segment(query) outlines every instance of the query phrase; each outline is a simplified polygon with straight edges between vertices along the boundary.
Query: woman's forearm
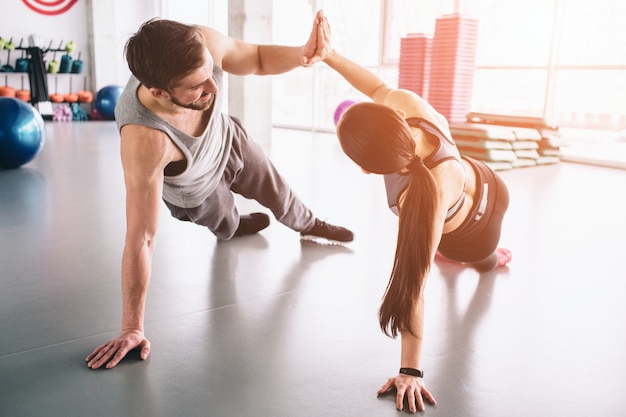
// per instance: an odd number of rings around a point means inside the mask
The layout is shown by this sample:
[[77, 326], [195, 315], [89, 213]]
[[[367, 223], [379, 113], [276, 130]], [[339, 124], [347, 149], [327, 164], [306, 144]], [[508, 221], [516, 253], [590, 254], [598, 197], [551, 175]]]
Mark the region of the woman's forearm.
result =
[[406, 331], [401, 331], [401, 355], [400, 366], [410, 368], [421, 369], [421, 360], [423, 333], [424, 321], [423, 322], [424, 304], [424, 299], [422, 295], [414, 306], [412, 322], [412, 332]]
[[376, 102], [380, 102], [384, 99], [384, 95], [389, 89], [382, 79], [370, 71], [333, 50], [324, 60], [327, 65], [336, 71], [342, 76], [355, 88], [372, 99]]

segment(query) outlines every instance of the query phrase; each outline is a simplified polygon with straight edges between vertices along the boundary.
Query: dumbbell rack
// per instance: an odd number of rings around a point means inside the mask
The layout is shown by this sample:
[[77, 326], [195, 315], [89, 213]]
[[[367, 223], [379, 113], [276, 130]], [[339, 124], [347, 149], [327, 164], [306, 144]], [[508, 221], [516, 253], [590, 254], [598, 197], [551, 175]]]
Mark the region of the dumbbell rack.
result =
[[52, 105], [49, 99], [48, 87], [45, 64], [44, 55], [49, 52], [64, 52], [66, 49], [54, 48], [49, 48], [43, 49], [39, 47], [25, 47], [17, 46], [15, 50], [24, 50], [29, 55], [30, 59], [28, 67], [28, 72], [31, 95], [31, 103], [42, 115], [47, 114], [52, 114]]

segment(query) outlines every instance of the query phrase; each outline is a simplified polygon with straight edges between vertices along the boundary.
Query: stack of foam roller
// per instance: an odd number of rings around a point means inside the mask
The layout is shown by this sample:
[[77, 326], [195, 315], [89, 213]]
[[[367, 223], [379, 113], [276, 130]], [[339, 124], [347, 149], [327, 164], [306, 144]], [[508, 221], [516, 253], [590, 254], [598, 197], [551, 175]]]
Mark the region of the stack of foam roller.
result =
[[478, 35], [478, 20], [470, 17], [455, 13], [436, 19], [435, 31], [431, 53], [430, 74], [428, 92], [428, 100], [438, 112], [442, 114], [451, 122], [464, 121], [467, 114], [470, 110]]
[[398, 87], [412, 91], [416, 93], [428, 101], [428, 90], [430, 67], [430, 58], [432, 42], [432, 38], [425, 34], [417, 33], [413, 33], [401, 39], [400, 50]]
[[494, 169], [499, 170], [556, 163], [560, 161], [560, 146], [561, 136], [558, 128], [541, 118], [498, 115], [481, 113], [469, 113], [465, 122], [450, 123], [450, 130], [461, 154], [483, 161]]

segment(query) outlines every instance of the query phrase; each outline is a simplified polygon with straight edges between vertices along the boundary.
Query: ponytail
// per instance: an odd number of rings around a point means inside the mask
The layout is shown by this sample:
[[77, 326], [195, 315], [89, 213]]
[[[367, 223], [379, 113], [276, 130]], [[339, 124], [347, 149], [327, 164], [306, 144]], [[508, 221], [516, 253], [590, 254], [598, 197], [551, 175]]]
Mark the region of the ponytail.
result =
[[411, 326], [413, 319], [413, 306], [421, 296], [426, 275], [430, 268], [430, 264], [433, 247], [433, 218], [435, 214], [436, 194], [434, 177], [423, 163], [411, 169], [411, 178], [399, 216], [398, 231], [398, 237], [391, 275], [378, 314], [378, 318], [382, 331], [387, 335], [394, 338], [402, 331], [411, 331]]

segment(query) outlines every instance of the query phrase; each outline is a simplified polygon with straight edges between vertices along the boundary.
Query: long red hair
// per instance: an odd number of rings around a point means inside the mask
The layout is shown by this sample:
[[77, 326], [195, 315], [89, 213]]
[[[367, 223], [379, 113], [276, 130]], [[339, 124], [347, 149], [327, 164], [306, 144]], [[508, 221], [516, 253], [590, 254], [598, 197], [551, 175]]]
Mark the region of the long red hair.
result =
[[382, 331], [389, 336], [394, 338], [402, 331], [411, 331], [414, 304], [422, 294], [423, 285], [430, 268], [431, 256], [433, 248], [433, 227], [437, 196], [435, 181], [428, 168], [421, 164], [411, 164], [415, 159], [415, 142], [406, 121], [395, 111], [387, 106], [366, 102], [351, 105], [344, 113], [337, 126], [337, 134], [342, 148], [346, 155], [364, 170], [378, 174], [387, 174], [398, 173], [404, 168], [411, 165], [410, 180], [399, 215], [397, 242], [393, 265], [388, 284], [379, 309], [379, 321]]

